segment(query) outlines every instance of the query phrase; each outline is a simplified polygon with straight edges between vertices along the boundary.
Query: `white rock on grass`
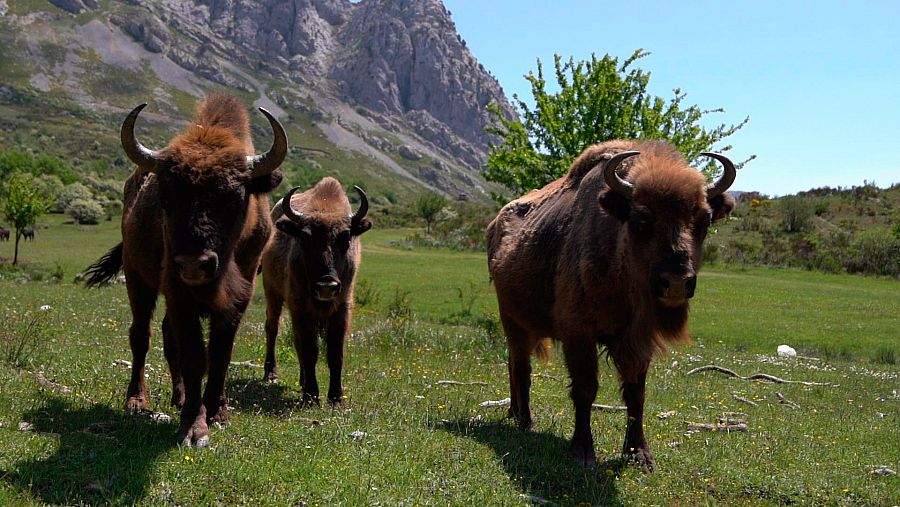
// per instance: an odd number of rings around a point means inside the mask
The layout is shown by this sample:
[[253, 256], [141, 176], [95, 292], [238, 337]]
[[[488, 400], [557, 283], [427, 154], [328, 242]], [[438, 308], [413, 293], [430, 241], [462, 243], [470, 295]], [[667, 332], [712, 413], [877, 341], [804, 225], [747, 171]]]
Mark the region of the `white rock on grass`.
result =
[[777, 354], [782, 357], [796, 357], [797, 353], [795, 349], [787, 345], [783, 344], [777, 347]]

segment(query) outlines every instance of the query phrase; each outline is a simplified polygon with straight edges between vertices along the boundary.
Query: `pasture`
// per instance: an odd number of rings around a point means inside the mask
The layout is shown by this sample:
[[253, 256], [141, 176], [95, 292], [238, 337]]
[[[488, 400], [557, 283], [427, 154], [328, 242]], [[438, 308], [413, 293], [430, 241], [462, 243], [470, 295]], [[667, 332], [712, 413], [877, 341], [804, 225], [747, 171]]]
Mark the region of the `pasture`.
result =
[[[757, 268], [706, 267], [701, 273], [690, 320], [694, 343], [657, 359], [649, 372], [645, 428], [660, 469], [648, 476], [618, 459], [625, 425], [624, 412], [595, 411], [591, 420], [598, 456], [597, 470], [583, 470], [565, 459], [573, 422], [565, 367], [558, 349], [547, 364], [536, 362], [532, 393], [538, 431], [524, 435], [505, 417], [506, 408], [480, 404], [508, 397], [505, 348], [483, 254], [396, 247], [393, 242], [410, 231], [376, 229], [364, 235], [358, 306], [345, 364], [346, 409], [301, 407], [297, 362], [286, 321], [278, 344], [279, 384], [262, 383], [264, 305], [259, 287], [237, 338], [227, 389], [234, 410], [227, 426], [211, 428], [210, 449], [179, 448], [175, 444], [177, 412], [168, 406], [170, 388], [157, 323], [147, 363], [152, 408], [172, 420], [126, 415], [122, 409], [127, 378], [129, 308], [123, 284], [89, 291], [72, 283], [72, 277], [119, 240], [117, 220], [81, 230], [50, 215], [32, 243], [22, 244], [19, 258], [63, 274], [62, 282], [24, 281], [0, 269], [0, 481], [0, 505], [87, 504], [282, 505], [896, 505], [900, 496], [900, 477], [883, 470], [900, 471], [900, 284], [894, 280]], [[757, 372], [817, 384], [748, 382], [712, 370], [687, 376], [689, 370], [711, 363], [747, 376]], [[601, 361], [600, 404], [620, 404], [614, 368]], [[735, 432], [690, 430], [687, 423], [714, 423], [720, 418], [745, 420], [748, 430]], [[783, 342], [796, 348], [803, 358], [777, 358], [774, 349]], [[12, 243], [0, 243], [0, 258], [12, 257]], [[319, 357], [319, 382], [328, 378], [324, 357]]]

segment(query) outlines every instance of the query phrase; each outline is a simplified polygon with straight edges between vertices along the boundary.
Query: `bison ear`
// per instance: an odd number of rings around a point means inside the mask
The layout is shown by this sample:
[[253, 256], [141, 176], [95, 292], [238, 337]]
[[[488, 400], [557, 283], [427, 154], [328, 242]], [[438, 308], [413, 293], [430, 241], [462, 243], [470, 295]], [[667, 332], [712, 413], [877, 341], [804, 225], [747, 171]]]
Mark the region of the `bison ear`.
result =
[[279, 220], [275, 223], [276, 227], [282, 232], [290, 236], [295, 237], [300, 237], [303, 231], [303, 226], [285, 218]]
[[712, 221], [714, 222], [721, 219], [726, 218], [735, 207], [736, 203], [733, 197], [728, 193], [724, 193], [707, 200], [712, 210]]
[[372, 226], [372, 222], [367, 218], [362, 218], [359, 222], [355, 222], [351, 224], [351, 235], [358, 236], [364, 233], [369, 230]]
[[627, 222], [629, 218], [631, 210], [630, 201], [619, 193], [611, 190], [605, 192], [600, 195], [599, 200], [600, 206], [609, 214], [621, 222]]
[[254, 194], [259, 194], [268, 193], [272, 191], [280, 185], [283, 179], [283, 172], [279, 169], [268, 174], [251, 179], [247, 184], [246, 187], [249, 193]]

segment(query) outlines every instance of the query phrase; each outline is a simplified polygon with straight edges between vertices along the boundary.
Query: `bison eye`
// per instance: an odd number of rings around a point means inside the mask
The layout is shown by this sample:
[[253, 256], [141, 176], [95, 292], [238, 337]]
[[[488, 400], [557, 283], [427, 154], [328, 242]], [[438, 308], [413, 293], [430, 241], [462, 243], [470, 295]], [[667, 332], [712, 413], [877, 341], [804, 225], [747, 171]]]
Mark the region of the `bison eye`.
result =
[[649, 213], [636, 210], [633, 210], [629, 218], [629, 227], [633, 232], [641, 234], [648, 232], [651, 230], [653, 223], [653, 216]]

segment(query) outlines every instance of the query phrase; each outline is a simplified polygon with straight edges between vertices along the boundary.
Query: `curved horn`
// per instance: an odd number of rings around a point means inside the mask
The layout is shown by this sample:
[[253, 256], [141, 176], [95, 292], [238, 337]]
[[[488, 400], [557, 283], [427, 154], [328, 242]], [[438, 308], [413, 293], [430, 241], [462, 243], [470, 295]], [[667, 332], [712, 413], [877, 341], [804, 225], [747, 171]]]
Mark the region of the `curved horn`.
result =
[[725, 156], [717, 153], [707, 152], [703, 152], [701, 155], [713, 158], [721, 163], [724, 169], [721, 177], [716, 181], [708, 186], [706, 190], [707, 198], [715, 197], [725, 192], [733, 183], [736, 177], [736, 169], [733, 163]]
[[148, 104], [144, 103], [139, 105], [131, 111], [123, 122], [120, 133], [120, 138], [123, 149], [128, 158], [141, 169], [151, 172], [155, 172], [158, 155], [158, 151], [151, 150], [142, 145], [135, 137], [134, 130], [134, 126], [137, 118], [140, 113]]
[[607, 161], [604, 167], [604, 178], [609, 188], [619, 193], [628, 199], [632, 198], [634, 190], [634, 186], [632, 184], [618, 176], [616, 172], [619, 166], [624, 160], [633, 156], [639, 155], [639, 151], [624, 151], [617, 154]]
[[358, 194], [360, 198], [360, 206], [356, 212], [352, 216], [351, 222], [356, 223], [365, 217], [368, 211], [369, 205], [367, 194], [358, 186], [354, 185], [354, 189]]
[[272, 128], [274, 135], [274, 140], [272, 146], [268, 152], [262, 155], [247, 156], [247, 165], [251, 172], [251, 178], [267, 175], [277, 169], [284, 160], [286, 156], [288, 148], [288, 143], [286, 134], [284, 129], [280, 122], [268, 111], [260, 106], [259, 110], [268, 120]]
[[297, 186], [291, 189], [282, 200], [282, 213], [294, 222], [303, 224], [304, 220], [304, 214], [292, 208], [291, 201], [292, 195], [302, 187]]

